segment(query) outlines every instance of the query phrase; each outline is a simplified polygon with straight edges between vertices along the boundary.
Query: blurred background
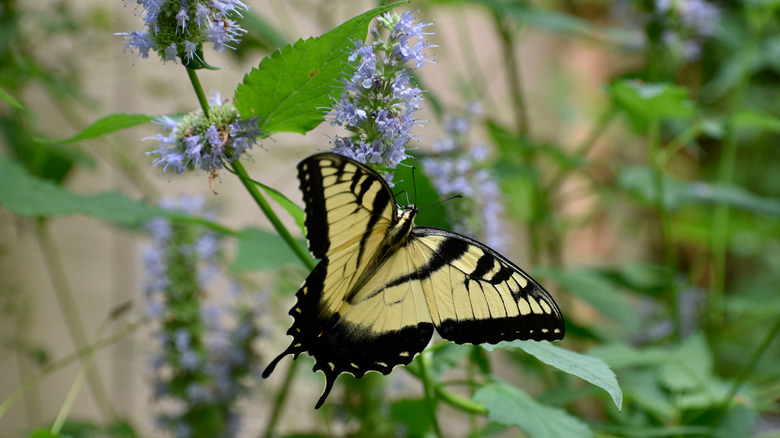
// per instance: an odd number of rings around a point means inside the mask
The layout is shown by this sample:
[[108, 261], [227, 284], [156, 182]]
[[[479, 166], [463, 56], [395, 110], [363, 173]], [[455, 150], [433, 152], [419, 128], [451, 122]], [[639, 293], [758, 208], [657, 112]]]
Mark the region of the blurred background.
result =
[[[780, 164], [778, 102], [780, 63], [779, 3], [768, 1], [639, 0], [633, 1], [413, 1], [400, 10], [415, 10], [428, 23], [435, 61], [414, 72], [421, 88], [427, 90], [412, 146], [423, 177], [420, 206], [462, 191], [472, 194], [421, 215], [417, 223], [450, 227], [494, 245], [553, 293], [567, 319], [567, 337], [559, 346], [599, 357], [614, 369], [626, 397], [621, 414], [599, 390], [566, 380], [567, 392], [554, 390], [561, 380], [516, 354], [492, 353], [494, 373], [584, 420], [600, 436], [780, 436], [780, 345], [775, 338], [780, 312]], [[113, 191], [153, 203], [185, 194], [202, 197], [218, 223], [232, 229], [271, 227], [237, 179], [227, 172], [215, 180], [213, 194], [206, 174], [168, 175], [151, 166], [148, 153], [160, 128], [149, 123], [95, 139], [66, 144], [48, 141], [72, 137], [99, 118], [112, 113], [175, 114], [193, 111], [199, 106], [182, 66], [123, 50], [120, 33], [143, 27], [135, 3], [120, 1], [1, 1], [0, 6], [0, 119], [2, 156], [22, 164], [29, 173], [84, 196]], [[80, 371], [78, 360], [65, 360], [79, 348], [114, 332], [117, 338], [96, 352], [86, 388], [78, 392], [69, 419], [101, 427], [125, 419], [138, 436], [166, 436], [155, 424], [160, 407], [149, 359], [157, 347], [143, 291], [149, 275], [143, 254], [155, 243], [143, 227], [121, 226], [80, 214], [32, 219], [0, 207], [0, 404], [31, 379], [41, 376], [0, 418], [0, 436], [23, 436], [54, 421]], [[255, 365], [245, 379], [246, 391], [238, 403], [239, 436], [259, 436], [268, 423], [283, 371], [263, 381], [257, 372], [287, 345], [288, 310], [307, 269], [295, 263], [272, 269], [234, 265], [239, 243], [226, 237], [217, 263], [220, 274], [203, 294], [209, 301], [229, 301], [236, 277], [256, 311]], [[376, 5], [373, 1], [251, 0], [239, 23], [248, 31], [236, 49], [205, 55], [220, 70], [199, 70], [203, 88], [230, 99], [237, 84], [263, 57], [295, 40], [321, 34]], [[369, 424], [390, 436], [414, 435], [414, 426], [395, 420], [391, 400], [421, 393], [419, 382], [399, 369], [379, 385], [391, 398], [373, 397], [391, 425], [377, 426], [357, 407], [371, 396], [348, 382], [336, 407], [313, 411], [323, 378], [301, 365], [276, 429], [281, 434], [366, 435]], [[293, 170], [300, 159], [328, 148], [338, 128], [325, 123], [305, 135], [279, 134], [264, 140], [243, 163], [252, 177], [302, 204]], [[450, 182], [436, 160], [466, 159], [468, 189]], [[446, 436], [468, 436], [470, 423], [452, 408], [441, 410]], [[300, 237], [292, 218], [279, 212], [284, 223]], [[519, 436], [518, 429], [498, 428], [500, 436]], [[489, 423], [480, 417], [478, 431]]]

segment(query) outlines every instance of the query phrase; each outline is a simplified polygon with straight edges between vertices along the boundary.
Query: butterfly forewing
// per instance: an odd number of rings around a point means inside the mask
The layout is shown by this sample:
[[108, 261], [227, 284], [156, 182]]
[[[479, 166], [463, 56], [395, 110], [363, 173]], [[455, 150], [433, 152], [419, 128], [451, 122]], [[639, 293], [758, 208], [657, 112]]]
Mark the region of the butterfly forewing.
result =
[[309, 248], [313, 255], [318, 258], [329, 256], [331, 252], [356, 247], [358, 251], [366, 255], [377, 249], [364, 240], [374, 235], [382, 238], [386, 230], [395, 220], [395, 202], [389, 188], [383, 182], [378, 180], [374, 172], [355, 162], [336, 155], [327, 153], [312, 156], [298, 164], [298, 175], [305, 205], [305, 225]]

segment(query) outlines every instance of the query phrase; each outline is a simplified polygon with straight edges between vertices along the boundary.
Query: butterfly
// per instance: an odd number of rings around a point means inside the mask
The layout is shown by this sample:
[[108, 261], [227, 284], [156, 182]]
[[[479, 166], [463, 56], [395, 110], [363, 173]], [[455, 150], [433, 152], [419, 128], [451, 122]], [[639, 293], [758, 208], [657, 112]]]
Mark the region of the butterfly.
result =
[[306, 352], [315, 359], [314, 371], [322, 371], [326, 378], [325, 388], [315, 407], [321, 407], [340, 373], [350, 373], [359, 378], [370, 370], [387, 375], [396, 365], [408, 365], [429, 343], [435, 329], [444, 339], [461, 344], [495, 343], [519, 339], [554, 341], [563, 338], [565, 330], [560, 310], [550, 295], [532, 278], [509, 260], [480, 242], [453, 232], [429, 227], [414, 227], [413, 223], [418, 211], [415, 205], [399, 208], [387, 182], [373, 170], [349, 158], [332, 153], [320, 153], [302, 160], [298, 166], [298, 176], [305, 203], [305, 226], [309, 249], [320, 260], [296, 294], [297, 302], [289, 313], [295, 319], [287, 334], [293, 337], [291, 344], [267, 366], [262, 375], [266, 379], [284, 356]]

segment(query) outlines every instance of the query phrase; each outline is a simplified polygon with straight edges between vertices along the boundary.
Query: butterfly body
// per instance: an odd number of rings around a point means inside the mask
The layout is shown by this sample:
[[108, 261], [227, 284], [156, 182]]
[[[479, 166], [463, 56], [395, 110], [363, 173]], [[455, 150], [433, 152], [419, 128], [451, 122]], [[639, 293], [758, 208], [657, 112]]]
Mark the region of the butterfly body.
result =
[[435, 330], [445, 339], [458, 343], [494, 343], [513, 339], [556, 340], [564, 336], [564, 325], [559, 309], [547, 292], [517, 266], [490, 248], [470, 238], [441, 229], [413, 226], [418, 209], [414, 206], [398, 209], [389, 186], [375, 171], [348, 158], [331, 153], [321, 153], [303, 160], [297, 168], [306, 207], [305, 223], [309, 247], [313, 255], [321, 260], [296, 294], [297, 302], [290, 312], [295, 321], [287, 333], [294, 337], [290, 346], [269, 364], [262, 376], [267, 377], [281, 358], [306, 352], [316, 359], [314, 369], [324, 371], [327, 385], [316, 406], [321, 406], [339, 374], [350, 373], [359, 378], [370, 370], [388, 374], [396, 365], [407, 365], [426, 347]]

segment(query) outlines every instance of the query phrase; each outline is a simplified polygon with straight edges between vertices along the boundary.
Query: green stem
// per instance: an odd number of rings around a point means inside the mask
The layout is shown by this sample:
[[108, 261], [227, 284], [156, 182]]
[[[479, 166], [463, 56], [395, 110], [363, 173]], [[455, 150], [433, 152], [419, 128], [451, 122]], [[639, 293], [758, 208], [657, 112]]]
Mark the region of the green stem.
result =
[[62, 428], [85, 382], [85, 378], [92, 365], [92, 357], [91, 355], [85, 359], [80, 369], [52, 426], [51, 431], [54, 435], [59, 435]]
[[[45, 265], [49, 275], [56, 298], [62, 313], [69, 333], [76, 349], [83, 349], [89, 345], [88, 337], [84, 328], [76, 301], [70, 289], [69, 284], [61, 258], [49, 234], [45, 218], [37, 221], [37, 235]], [[116, 417], [113, 407], [98, 369], [94, 368], [87, 371], [87, 376], [88, 385], [103, 419], [108, 420]]]
[[[650, 128], [650, 146], [651, 160], [653, 168], [653, 179], [654, 189], [656, 196], [656, 202], [655, 206], [661, 225], [661, 232], [664, 245], [664, 263], [670, 276], [676, 271], [677, 263], [674, 247], [674, 241], [670, 215], [665, 202], [665, 191], [664, 176], [663, 153], [660, 142], [660, 120], [656, 119], [652, 121]], [[674, 316], [675, 332], [680, 337], [680, 321], [678, 293], [678, 288], [673, 276], [667, 285], [670, 289], [670, 304], [672, 307]]]
[[[716, 206], [713, 217], [711, 248], [713, 265], [712, 272], [712, 289], [709, 300], [708, 315], [713, 326], [721, 324], [725, 315], [724, 299], [725, 295], [726, 269], [726, 260], [728, 245], [729, 206], [723, 202]], [[725, 125], [724, 148], [719, 164], [718, 175], [718, 182], [722, 184], [731, 183], [733, 178], [736, 158], [737, 136], [734, 117], [742, 102], [744, 91], [748, 86], [752, 69], [744, 68], [730, 98], [730, 113]], [[761, 36], [772, 14], [760, 7], [754, 7], [746, 9], [749, 32], [749, 37], [740, 51], [741, 59], [740, 65], [747, 66], [752, 66], [759, 50]]]
[[515, 124], [518, 134], [523, 137], [529, 137], [529, 132], [525, 103], [522, 87], [522, 82], [518, 65], [519, 61], [515, 54], [515, 49], [512, 26], [513, 22], [509, 20], [505, 20], [498, 14], [494, 14], [494, 20], [499, 32], [502, 54], [505, 63], [507, 75], [507, 84], [509, 88], [514, 115]]
[[445, 389], [442, 385], [434, 385], [433, 388], [438, 397], [453, 407], [465, 412], [473, 414], [487, 414], [487, 410], [483, 404], [474, 401], [457, 395], [454, 393]]
[[[492, 16], [498, 30], [502, 56], [506, 70], [509, 93], [514, 114], [515, 133], [522, 143], [518, 152], [523, 164], [530, 168], [534, 160], [533, 151], [525, 145], [530, 137], [530, 133], [519, 65], [519, 61], [515, 52], [514, 36], [515, 32], [514, 21], [505, 19], [497, 13]], [[535, 265], [539, 263], [542, 238], [542, 234], [539, 229], [541, 213], [546, 207], [538, 181], [531, 180], [531, 211], [527, 233], [529, 245], [529, 256], [530, 264]]]
[[209, 111], [210, 107], [209, 104], [198, 77], [196, 70], [186, 67], [187, 73], [205, 117], [208, 118], [209, 116]]
[[265, 198], [251, 181], [251, 179], [240, 161], [234, 161], [231, 165], [236, 174], [239, 176], [239, 179], [266, 216], [269, 220], [275, 229], [305, 266], [312, 270], [315, 266], [315, 262], [308, 252], [298, 244], [286, 228], [281, 222]]
[[278, 392], [274, 403], [272, 412], [264, 432], [262, 436], [266, 438], [271, 438], [275, 429], [281, 414], [282, 408], [284, 405], [296, 370], [299, 362], [296, 360], [292, 360], [285, 375], [283, 383]]
[[[267, 201], [254, 184], [240, 161], [236, 160], [231, 165], [233, 171], [268, 219], [274, 228], [304, 265], [311, 269], [315, 268], [315, 262], [305, 249], [298, 244], [280, 220]], [[289, 387], [293, 378], [297, 361], [293, 361], [288, 370], [284, 383], [277, 396], [271, 418], [265, 432], [265, 436], [271, 436], [275, 428], [284, 405]], [[197, 97], [205, 116], [209, 117], [209, 105], [195, 70], [187, 68], [187, 72]]]
[[746, 367], [744, 368], [733, 382], [726, 397], [722, 402], [718, 410], [718, 418], [722, 418], [725, 414], [731, 402], [744, 383], [751, 374], [757, 365], [759, 361], [771, 343], [780, 331], [780, 317], [775, 320], [773, 327], [769, 330], [761, 343], [751, 357]]
[[9, 409], [29, 390], [34, 387], [44, 378], [80, 360], [88, 357], [103, 348], [122, 340], [138, 326], [138, 321], [131, 321], [124, 328], [116, 333], [75, 351], [75, 352], [47, 366], [38, 374], [24, 382], [22, 386], [9, 396], [0, 406], [0, 419], [2, 419]]
[[[726, 264], [726, 260], [728, 245], [728, 229], [730, 210], [728, 204], [720, 203], [714, 209], [712, 229], [712, 254], [713, 260], [712, 277], [712, 290], [709, 307], [711, 323], [719, 324], [724, 317], [724, 307]], [[727, 183], [732, 180], [734, 172], [734, 162], [736, 158], [736, 137], [732, 119], [726, 123], [726, 136], [723, 153], [718, 171], [718, 182]]]
[[440, 438], [444, 437], [440, 428], [436, 414], [435, 400], [432, 395], [434, 392], [433, 388], [434, 386], [431, 381], [428, 372], [428, 366], [426, 362], [432, 357], [429, 352], [424, 352], [418, 363], [419, 363], [420, 373], [424, 391], [424, 398], [427, 409], [431, 418], [431, 423], [434, 430], [434, 434]]

